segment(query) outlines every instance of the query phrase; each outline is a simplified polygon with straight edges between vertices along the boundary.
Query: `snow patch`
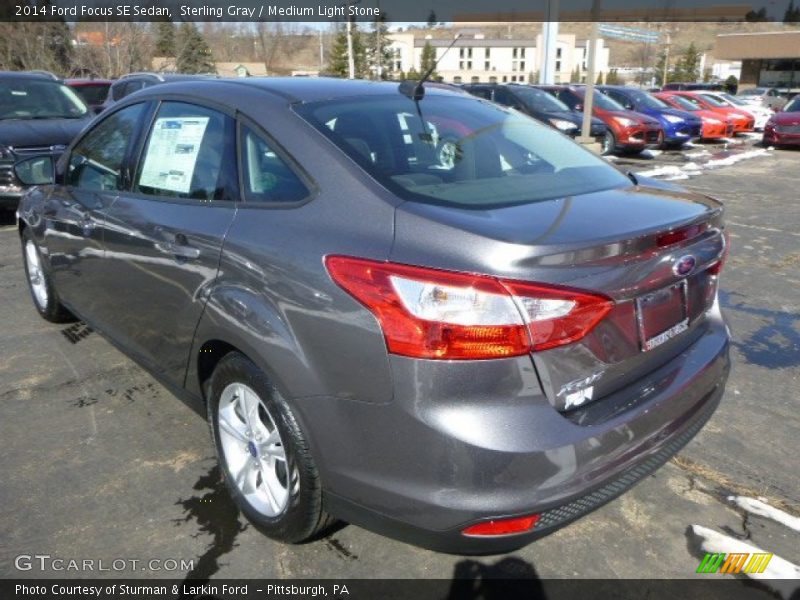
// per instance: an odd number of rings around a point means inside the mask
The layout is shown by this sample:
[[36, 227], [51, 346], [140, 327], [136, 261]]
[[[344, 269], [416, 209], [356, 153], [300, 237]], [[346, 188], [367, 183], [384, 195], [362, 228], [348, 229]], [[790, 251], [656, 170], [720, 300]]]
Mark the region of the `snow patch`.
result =
[[728, 496], [728, 500], [746, 511], [762, 517], [768, 518], [789, 528], [800, 533], [800, 519], [770, 505], [763, 500], [740, 496]]
[[639, 155], [643, 157], [648, 157], [652, 158], [660, 155], [664, 152], [663, 151], [655, 149], [644, 149]]

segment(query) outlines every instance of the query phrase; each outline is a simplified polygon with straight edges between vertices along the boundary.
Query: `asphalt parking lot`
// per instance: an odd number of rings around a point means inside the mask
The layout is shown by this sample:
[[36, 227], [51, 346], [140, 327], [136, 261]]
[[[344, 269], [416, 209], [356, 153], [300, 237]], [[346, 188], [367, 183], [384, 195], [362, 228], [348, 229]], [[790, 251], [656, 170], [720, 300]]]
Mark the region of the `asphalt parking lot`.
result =
[[[702, 555], [690, 526], [701, 525], [772, 552], [796, 564], [800, 563], [800, 533], [734, 507], [726, 498], [732, 494], [761, 497], [791, 513], [800, 514], [800, 463], [797, 458], [800, 369], [800, 150], [770, 152], [735, 164], [700, 170], [680, 184], [726, 201], [733, 248], [723, 276], [721, 299], [734, 335], [734, 366], [723, 403], [708, 425], [674, 460], [625, 495], [583, 519], [511, 555], [472, 558], [432, 553], [342, 523], [316, 542], [290, 547], [269, 541], [238, 516], [219, 479], [205, 422], [97, 334], [81, 324], [56, 326], [41, 320], [32, 306], [24, 279], [17, 232], [7, 217], [0, 231], [0, 434], [4, 450], [0, 455], [0, 577], [114, 576], [149, 577], [325, 577], [450, 578], [464, 573], [552, 578], [692, 578]], [[193, 559], [195, 567], [188, 573], [129, 568], [121, 572], [85, 573], [15, 569], [15, 557], [21, 554], [46, 554], [67, 559]], [[617, 161], [636, 172], [687, 162], [669, 155]], [[717, 146], [692, 149], [717, 160], [731, 156], [731, 148]]]

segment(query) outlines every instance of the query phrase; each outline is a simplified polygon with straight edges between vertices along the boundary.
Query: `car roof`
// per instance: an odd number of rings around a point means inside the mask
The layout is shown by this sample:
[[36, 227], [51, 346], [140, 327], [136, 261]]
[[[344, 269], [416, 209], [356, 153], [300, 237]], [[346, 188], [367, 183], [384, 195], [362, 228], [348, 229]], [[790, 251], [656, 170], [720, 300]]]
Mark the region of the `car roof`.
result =
[[24, 80], [47, 81], [60, 84], [62, 82], [43, 73], [37, 73], [17, 71], [0, 71], [0, 79], [13, 79]]
[[[183, 93], [202, 93], [203, 86], [212, 85], [217, 89], [221, 86], [239, 87], [244, 86], [262, 90], [281, 97], [292, 103], [314, 102], [338, 98], [372, 96], [399, 94], [399, 83], [395, 81], [388, 82], [317, 77], [265, 77], [261, 78], [209, 78], [205, 80], [187, 81], [175, 85], [175, 90], [179, 84]], [[468, 96], [463, 91], [448, 89], [435, 85], [425, 87], [426, 94], [461, 97]], [[166, 84], [152, 87], [144, 91], [151, 95], [166, 93], [174, 86]]]

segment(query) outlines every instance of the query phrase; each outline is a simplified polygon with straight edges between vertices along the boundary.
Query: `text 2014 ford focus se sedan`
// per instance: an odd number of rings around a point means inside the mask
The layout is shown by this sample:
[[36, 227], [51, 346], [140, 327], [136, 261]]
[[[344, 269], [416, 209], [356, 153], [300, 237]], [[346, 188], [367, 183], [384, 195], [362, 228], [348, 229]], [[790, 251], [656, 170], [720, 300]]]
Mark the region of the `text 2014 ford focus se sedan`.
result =
[[729, 367], [729, 335], [717, 301], [718, 279], [727, 248], [721, 204], [708, 197], [631, 179], [561, 134], [515, 111], [463, 94], [421, 86], [315, 79], [166, 83], [133, 95], [111, 108], [76, 140], [51, 172], [46, 158], [17, 164], [19, 177], [40, 185], [25, 197], [18, 211], [23, 254], [34, 305], [47, 320], [81, 317], [208, 416], [225, 480], [242, 512], [270, 537], [289, 542], [305, 541], [335, 517], [442, 551], [483, 553], [513, 549], [564, 525], [617, 496], [665, 462], [697, 433], [720, 402]]

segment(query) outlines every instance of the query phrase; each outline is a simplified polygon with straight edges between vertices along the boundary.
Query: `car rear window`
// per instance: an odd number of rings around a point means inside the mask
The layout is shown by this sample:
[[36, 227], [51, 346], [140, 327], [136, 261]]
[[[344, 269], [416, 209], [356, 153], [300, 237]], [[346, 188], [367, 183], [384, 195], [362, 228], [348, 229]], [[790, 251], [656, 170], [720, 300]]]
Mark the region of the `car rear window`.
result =
[[85, 85], [78, 85], [70, 86], [72, 90], [76, 92], [87, 104], [93, 105], [102, 104], [107, 97], [110, 84], [89, 84]]
[[468, 96], [428, 94], [417, 103], [399, 93], [394, 95], [350, 98], [295, 105], [295, 110], [382, 184], [406, 200], [450, 205], [465, 208], [485, 208], [521, 204], [630, 185], [627, 178], [600, 158], [554, 130], [512, 110]]

